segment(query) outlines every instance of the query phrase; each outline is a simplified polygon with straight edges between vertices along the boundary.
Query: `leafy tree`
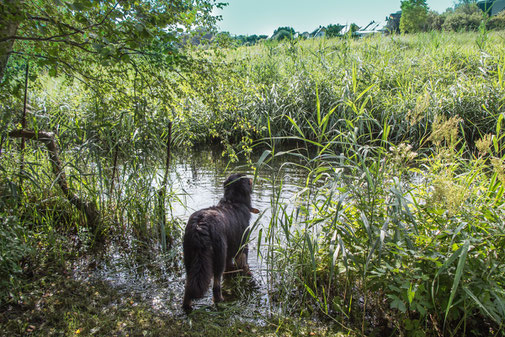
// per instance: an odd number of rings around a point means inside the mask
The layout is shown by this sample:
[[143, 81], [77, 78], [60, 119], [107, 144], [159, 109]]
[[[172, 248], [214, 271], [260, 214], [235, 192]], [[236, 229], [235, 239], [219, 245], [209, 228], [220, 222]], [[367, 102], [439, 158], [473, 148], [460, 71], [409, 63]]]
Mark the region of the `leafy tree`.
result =
[[252, 35], [246, 35], [248, 36], [240, 35], [235, 37], [235, 38], [239, 43], [241, 45], [255, 45], [258, 41], [263, 40], [268, 38], [268, 36], [264, 35], [258, 35], [254, 34]]
[[469, 15], [477, 13], [481, 14], [481, 12], [479, 8], [476, 4], [476, 3], [471, 2], [473, 3], [461, 3], [456, 5], [454, 10], [453, 13], [460, 13]]
[[434, 11], [430, 10], [427, 15], [425, 27], [425, 31], [441, 30], [445, 20], [445, 16], [441, 15]]
[[340, 33], [345, 26], [344, 25], [336, 24], [329, 24], [326, 28], [326, 35], [329, 37], [333, 37], [340, 36]]
[[275, 30], [273, 34], [274, 35], [276, 35], [279, 31], [283, 30], [288, 32], [292, 34], [293, 35], [295, 35], [296, 32], [295, 32], [294, 28], [287, 26], [285, 27], [280, 27]]
[[274, 32], [271, 38], [275, 40], [292, 39], [296, 33], [293, 27], [278, 27]]
[[400, 21], [400, 29], [401, 33], [414, 33], [422, 31], [424, 28], [426, 23], [428, 12], [428, 7], [425, 0], [405, 0], [401, 1], [401, 5], [402, 15]]
[[280, 30], [274, 35], [272, 37], [273, 40], [279, 40], [277, 41], [285, 40], [285, 39], [289, 40], [293, 38], [293, 34], [285, 30]]
[[215, 35], [214, 40], [216, 42], [218, 46], [226, 48], [231, 46], [234, 42], [234, 37], [232, 37], [230, 33], [225, 31], [226, 32], [220, 32]]
[[474, 4], [461, 4], [456, 7], [454, 11], [447, 13], [446, 18], [442, 26], [443, 29], [447, 31], [458, 31], [477, 30], [480, 26], [482, 22], [483, 18], [483, 12]]
[[90, 78], [89, 65], [98, 64], [106, 66], [122, 63], [131, 63], [134, 55], [152, 55], [153, 51], [157, 51], [157, 57], [169, 58], [174, 61], [181, 32], [198, 25], [207, 25], [212, 26], [215, 21], [211, 14], [214, 5], [223, 6], [213, 0], [160, 0], [156, 1], [144, 0], [73, 0], [69, 1], [53, 0], [3, 0], [0, 5], [0, 82], [4, 76], [9, 57], [13, 55], [21, 55], [43, 67], [47, 67], [55, 74], [58, 67], [64, 68], [66, 72], [74, 74], [78, 73], [84, 78]]
[[[2, 125], [0, 136], [3, 140], [13, 128], [17, 128], [24, 77], [25, 63], [30, 65], [30, 77], [47, 73], [51, 76], [65, 77], [66, 86], [83, 88], [91, 105], [79, 117], [79, 125], [84, 125], [92, 133], [87, 133], [105, 152], [111, 149], [106, 140], [111, 137], [118, 143], [126, 144], [130, 133], [118, 126], [127, 119], [152, 149], [151, 134], [162, 135], [169, 121], [177, 119], [182, 112], [176, 109], [180, 97], [187, 97], [196, 92], [213, 108], [223, 101], [213, 88], [224, 85], [211, 77], [217, 66], [203, 57], [197, 47], [183, 45], [187, 34], [200, 28], [204, 33], [213, 30], [216, 19], [212, 14], [213, 7], [222, 5], [211, 0], [72, 0], [1, 0], [0, 6], [0, 118]], [[35, 118], [27, 123], [26, 128], [35, 127], [41, 130], [53, 130], [58, 128], [61, 121], [49, 113], [46, 118]], [[35, 86], [36, 82], [32, 77], [29, 83]], [[192, 89], [183, 93], [185, 86]]]

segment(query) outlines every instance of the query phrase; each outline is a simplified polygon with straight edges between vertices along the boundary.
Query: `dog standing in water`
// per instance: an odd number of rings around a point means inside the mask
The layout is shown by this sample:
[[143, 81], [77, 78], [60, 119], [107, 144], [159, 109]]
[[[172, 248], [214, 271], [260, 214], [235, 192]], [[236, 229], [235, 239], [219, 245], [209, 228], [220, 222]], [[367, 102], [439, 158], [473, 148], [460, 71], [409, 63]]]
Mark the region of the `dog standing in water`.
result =
[[241, 174], [231, 174], [224, 183], [224, 196], [216, 206], [200, 210], [191, 215], [186, 226], [183, 242], [184, 261], [186, 272], [186, 279], [183, 306], [183, 310], [190, 311], [192, 300], [203, 297], [210, 285], [211, 280], [213, 277], [213, 299], [215, 303], [223, 301], [221, 289], [221, 279], [224, 272], [236, 269], [232, 261], [235, 260], [236, 268], [242, 269], [245, 274], [251, 274], [247, 263], [248, 249], [245, 241], [248, 236], [248, 229], [251, 212], [256, 214], [260, 211], [251, 207], [252, 180]]

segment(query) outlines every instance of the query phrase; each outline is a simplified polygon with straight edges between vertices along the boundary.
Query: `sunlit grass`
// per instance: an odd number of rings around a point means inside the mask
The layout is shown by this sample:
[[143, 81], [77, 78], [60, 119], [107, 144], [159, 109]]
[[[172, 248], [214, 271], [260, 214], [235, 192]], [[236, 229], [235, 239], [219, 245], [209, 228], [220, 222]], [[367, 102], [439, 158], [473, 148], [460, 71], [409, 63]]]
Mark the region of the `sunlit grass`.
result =
[[[122, 240], [147, 250], [170, 249], [170, 240], [179, 235], [181, 223], [163, 222], [171, 203], [181, 202], [168, 190], [165, 200], [160, 201], [158, 188], [164, 172], [168, 121], [174, 124], [173, 146], [185, 153], [191, 145], [219, 143], [232, 160], [260, 149], [264, 153], [254, 165], [258, 173], [273, 161], [294, 166], [305, 175], [290, 206], [279, 201], [283, 187], [282, 174], [271, 174], [272, 195], [269, 224], [258, 230], [258, 252], [265, 252], [270, 303], [283, 314], [332, 320], [341, 330], [355, 333], [430, 334], [502, 334], [505, 317], [504, 266], [505, 246], [503, 197], [505, 180], [503, 115], [505, 106], [505, 48], [503, 32], [488, 33], [484, 44], [479, 33], [432, 33], [409, 36], [380, 36], [364, 39], [317, 39], [280, 43], [272, 42], [222, 51], [224, 59], [214, 55], [201, 64], [213, 68], [212, 79], [201, 86], [181, 80], [174, 89], [172, 105], [165, 106], [155, 88], [144, 88], [138, 93], [137, 83], [125, 77], [124, 90], [131, 92], [131, 100], [116, 101], [112, 93], [98, 93], [77, 83], [48, 79], [43, 75], [30, 89], [32, 109], [28, 123], [31, 129], [56, 131], [67, 176], [72, 190], [96, 204], [102, 215], [102, 225], [96, 233], [88, 233], [83, 215], [68, 202], [59, 190], [44, 147], [30, 142], [24, 154], [26, 172], [19, 172], [20, 154], [17, 144], [2, 130], [0, 205], [2, 253], [3, 284], [18, 290], [21, 264], [42, 254], [43, 265], [64, 265], [69, 256], [63, 235], [77, 236], [81, 245], [94, 246], [97, 240]], [[77, 331], [87, 319], [69, 309], [62, 332]], [[1, 296], [14, 301], [21, 295], [4, 291]], [[111, 325], [106, 331], [119, 331]]]
[[[299, 125], [291, 118], [298, 143], [304, 145], [281, 155], [273, 153], [271, 160], [280, 160], [286, 165], [297, 165], [302, 157], [308, 180], [300, 187], [295, 210], [286, 212], [286, 208], [276, 203], [276, 190], [272, 199], [272, 218], [264, 241], [267, 245], [273, 296], [290, 312], [314, 312], [330, 318], [345, 328], [351, 326], [364, 334], [424, 331], [450, 331], [457, 334], [483, 334], [503, 332], [505, 293], [503, 289], [503, 259], [497, 249], [504, 246], [503, 179], [503, 116], [499, 117], [493, 134], [479, 141], [480, 155], [472, 154], [461, 132], [461, 119], [437, 117], [427, 135], [433, 145], [430, 154], [420, 155], [405, 143], [395, 146], [389, 140], [391, 125], [382, 126], [380, 139], [362, 145], [358, 139], [358, 129], [354, 127], [360, 118], [369, 119], [366, 112], [347, 122], [348, 128], [333, 133], [324, 131], [324, 117], [330, 115], [316, 107], [318, 136], [306, 138]], [[257, 163], [261, 167], [266, 161]]]

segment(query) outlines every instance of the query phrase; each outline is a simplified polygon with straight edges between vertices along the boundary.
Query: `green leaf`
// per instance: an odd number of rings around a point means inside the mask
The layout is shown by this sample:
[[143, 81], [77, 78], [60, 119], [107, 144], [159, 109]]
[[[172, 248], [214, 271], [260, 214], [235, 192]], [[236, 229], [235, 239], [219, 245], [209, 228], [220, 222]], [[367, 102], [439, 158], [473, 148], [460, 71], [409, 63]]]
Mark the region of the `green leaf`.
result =
[[300, 128], [294, 120], [288, 115], [286, 115], [286, 117], [291, 123], [297, 131], [301, 136], [303, 138], [305, 138], [305, 136], [301, 129]]
[[465, 287], [463, 287], [463, 289], [474, 301], [482, 311], [494, 320], [497, 324], [501, 324], [503, 323], [501, 319], [497, 316], [495, 312], [491, 312], [477, 297], [469, 288]]
[[260, 168], [265, 160], [271, 153], [271, 151], [269, 150], [265, 150], [262, 154], [261, 156], [256, 163], [256, 167], [259, 168]]
[[405, 303], [398, 298], [397, 298], [393, 300], [390, 305], [391, 308], [395, 309], [395, 308], [399, 310], [400, 312], [405, 313], [407, 309]]
[[504, 116], [503, 113], [501, 113], [498, 118], [497, 124], [496, 127], [496, 137], [499, 137], [501, 129], [501, 124]]
[[409, 303], [409, 305], [411, 305], [416, 293], [416, 292], [415, 288], [413, 291], [413, 285], [411, 281], [408, 291], [407, 289], [407, 296]]
[[307, 292], [315, 299], [317, 299], [317, 297], [311, 288], [306, 284], [304, 284], [304, 286]]

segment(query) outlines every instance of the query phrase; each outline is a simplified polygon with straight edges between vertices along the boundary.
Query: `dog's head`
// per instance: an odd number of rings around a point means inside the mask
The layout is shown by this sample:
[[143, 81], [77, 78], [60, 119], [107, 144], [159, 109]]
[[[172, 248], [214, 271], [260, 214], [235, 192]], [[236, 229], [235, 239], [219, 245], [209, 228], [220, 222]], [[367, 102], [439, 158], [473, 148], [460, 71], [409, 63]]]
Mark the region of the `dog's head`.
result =
[[251, 207], [252, 179], [248, 178], [243, 174], [232, 174], [225, 180], [224, 185], [224, 199], [229, 202], [236, 203], [241, 203], [246, 204], [250, 209]]

